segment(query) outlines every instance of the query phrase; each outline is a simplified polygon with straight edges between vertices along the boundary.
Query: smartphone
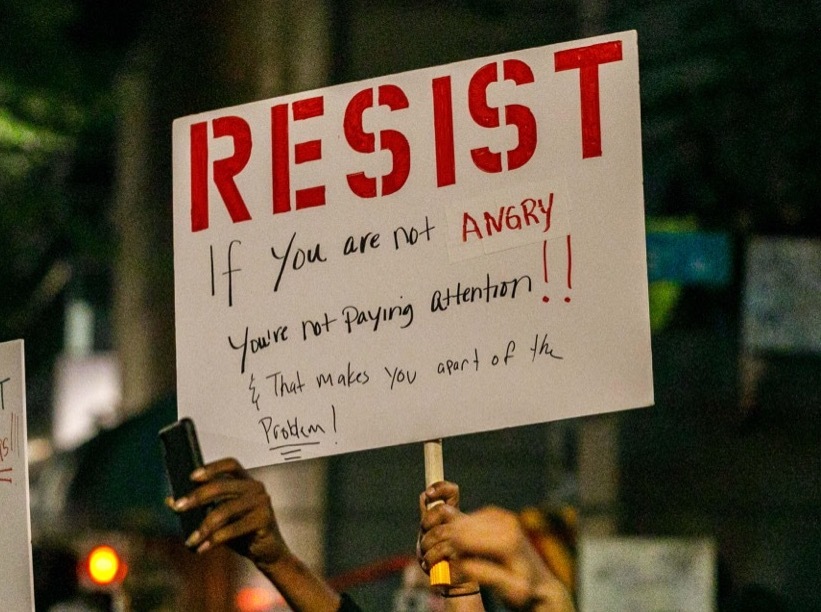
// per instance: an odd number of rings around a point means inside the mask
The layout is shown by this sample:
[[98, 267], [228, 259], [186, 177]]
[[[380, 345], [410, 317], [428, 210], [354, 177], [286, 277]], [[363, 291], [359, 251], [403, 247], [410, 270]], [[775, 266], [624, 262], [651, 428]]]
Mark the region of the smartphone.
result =
[[[159, 433], [167, 473], [173, 497], [177, 499], [186, 495], [200, 485], [191, 480], [190, 475], [196, 469], [204, 465], [195, 427], [193, 421], [187, 417], [179, 420], [161, 429]], [[191, 533], [199, 527], [211, 507], [198, 507], [178, 514], [184, 538], [187, 540]]]

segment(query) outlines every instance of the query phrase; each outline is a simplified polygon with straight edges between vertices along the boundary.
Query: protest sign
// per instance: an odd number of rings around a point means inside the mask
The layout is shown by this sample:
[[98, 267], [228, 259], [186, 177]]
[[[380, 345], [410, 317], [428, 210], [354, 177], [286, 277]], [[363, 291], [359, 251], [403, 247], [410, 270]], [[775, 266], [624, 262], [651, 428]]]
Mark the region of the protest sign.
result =
[[265, 100], [177, 119], [173, 126], [174, 240], [179, 413], [195, 419], [206, 459], [232, 454], [250, 467], [649, 405], [653, 402], [642, 181], [638, 57], [635, 31], [455, 63]]
[[682, 612], [713, 612], [715, 608], [716, 551], [714, 542], [708, 539], [611, 537], [607, 538], [583, 538], [579, 548], [579, 599], [581, 608], [587, 612], [653, 612], [661, 610], [674, 610]]
[[11, 611], [34, 611], [31, 536], [27, 451], [25, 382], [23, 348], [23, 341], [0, 342], [0, 524], [0, 552], [0, 600], [3, 604], [3, 609]]
[[746, 255], [743, 297], [742, 343], [747, 352], [754, 353], [779, 352], [797, 354], [821, 354], [821, 327], [818, 323], [821, 318], [821, 241], [804, 238], [782, 237], [756, 237], [749, 243]]

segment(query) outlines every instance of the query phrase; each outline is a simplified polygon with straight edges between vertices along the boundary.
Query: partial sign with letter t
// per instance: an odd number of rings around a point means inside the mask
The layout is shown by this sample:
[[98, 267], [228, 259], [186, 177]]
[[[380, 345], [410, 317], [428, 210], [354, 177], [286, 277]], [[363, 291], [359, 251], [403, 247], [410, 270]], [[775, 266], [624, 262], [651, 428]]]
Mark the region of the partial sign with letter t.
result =
[[8, 342], [0, 343], [0, 521], [2, 525], [0, 531], [0, 599], [3, 603], [3, 609], [12, 612], [34, 611], [31, 534], [27, 450], [25, 377], [23, 340]]

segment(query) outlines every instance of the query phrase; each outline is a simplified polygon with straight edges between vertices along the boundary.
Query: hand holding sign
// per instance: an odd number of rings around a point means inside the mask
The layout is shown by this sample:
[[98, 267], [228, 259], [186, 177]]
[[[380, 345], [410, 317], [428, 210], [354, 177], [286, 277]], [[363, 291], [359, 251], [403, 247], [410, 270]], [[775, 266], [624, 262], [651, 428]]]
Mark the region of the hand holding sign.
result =
[[[441, 440], [437, 441], [429, 441], [424, 443], [425, 475], [426, 487], [430, 487], [436, 483], [444, 481], [444, 472]], [[430, 568], [430, 583], [434, 586], [442, 586], [451, 584], [450, 568], [447, 561], [441, 561]], [[428, 509], [444, 502], [442, 499], [431, 502], [427, 506]]]

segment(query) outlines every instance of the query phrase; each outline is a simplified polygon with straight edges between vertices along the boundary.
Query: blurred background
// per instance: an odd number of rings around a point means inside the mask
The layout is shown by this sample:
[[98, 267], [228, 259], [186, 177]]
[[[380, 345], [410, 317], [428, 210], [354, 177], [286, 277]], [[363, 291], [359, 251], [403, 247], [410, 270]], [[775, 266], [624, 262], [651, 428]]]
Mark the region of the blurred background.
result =
[[[585, 596], [584, 552], [600, 561], [605, 541], [626, 545], [621, 561], [650, 554], [642, 545], [656, 542], [705, 545], [710, 580], [701, 582], [716, 610], [821, 610], [821, 249], [819, 112], [821, 6], [817, 1], [715, 0], [299, 0], [1, 0], [0, 16], [0, 340], [25, 339], [34, 567], [38, 610], [73, 597], [89, 609], [279, 610], [276, 594], [227, 552], [193, 558], [178, 543], [175, 518], [161, 506], [166, 490], [155, 432], [176, 417], [171, 209], [171, 122], [176, 117], [277, 95], [466, 59], [630, 29], [639, 33], [647, 238], [656, 404], [651, 408], [446, 440], [445, 474], [461, 485], [465, 510], [493, 502], [520, 512], [551, 565]], [[289, 541], [305, 558], [371, 610], [424, 610], [427, 605], [406, 569], [416, 536], [418, 494], [424, 483], [421, 447], [413, 444], [262, 470]], [[111, 544], [129, 567], [106, 586], [75, 567], [96, 544]]]

